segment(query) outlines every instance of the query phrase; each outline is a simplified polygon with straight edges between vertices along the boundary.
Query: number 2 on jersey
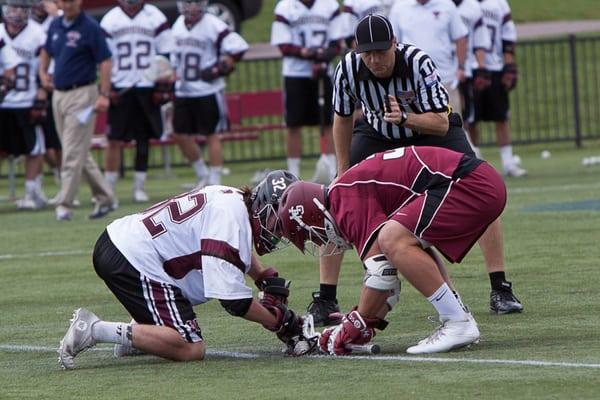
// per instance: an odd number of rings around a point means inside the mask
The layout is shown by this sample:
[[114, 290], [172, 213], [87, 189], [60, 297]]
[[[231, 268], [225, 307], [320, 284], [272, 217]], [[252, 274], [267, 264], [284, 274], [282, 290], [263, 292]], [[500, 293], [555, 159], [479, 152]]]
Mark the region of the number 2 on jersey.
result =
[[[169, 218], [170, 222], [177, 224], [184, 222], [198, 213], [204, 208], [206, 201], [206, 195], [202, 193], [187, 192], [179, 196], [166, 200], [151, 207], [141, 214], [148, 214], [141, 220], [151, 235], [153, 239], [168, 231], [165, 225], [165, 218]], [[190, 208], [189, 201], [193, 202]], [[166, 213], [161, 212], [165, 209], [167, 209]], [[189, 202], [183, 202], [185, 198]]]

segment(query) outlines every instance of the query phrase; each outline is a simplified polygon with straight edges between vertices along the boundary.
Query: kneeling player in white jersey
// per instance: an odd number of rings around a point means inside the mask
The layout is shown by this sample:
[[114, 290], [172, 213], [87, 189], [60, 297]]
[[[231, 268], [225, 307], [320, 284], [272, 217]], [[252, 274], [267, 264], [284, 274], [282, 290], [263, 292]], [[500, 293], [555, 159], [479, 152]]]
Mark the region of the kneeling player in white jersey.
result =
[[0, 96], [0, 152], [16, 156], [25, 155], [25, 196], [17, 202], [17, 207], [21, 209], [38, 209], [44, 207], [48, 201], [41, 188], [41, 180], [37, 179], [42, 170], [43, 156], [45, 149], [43, 136], [41, 130], [37, 125], [45, 114], [47, 106], [45, 99], [45, 92], [38, 87], [36, 77], [39, 51], [45, 42], [46, 36], [41, 27], [36, 23], [29, 20], [31, 2], [27, 0], [8, 0], [2, 7], [3, 22], [0, 26], [0, 47], [8, 47], [14, 51], [11, 62], [17, 62], [14, 71], [14, 78], [4, 96]]
[[[220, 184], [223, 165], [222, 147], [220, 134], [228, 129], [228, 119], [224, 93], [225, 85], [224, 77], [233, 71], [235, 63], [241, 59], [248, 47], [246, 41], [238, 34], [232, 31], [218, 18], [206, 12], [207, 0], [177, 1], [178, 9], [181, 14], [172, 27], [176, 50], [172, 56], [172, 62], [176, 72], [176, 78], [173, 125], [174, 137], [186, 159], [190, 162], [198, 178], [197, 186]], [[205, 135], [208, 149], [209, 167], [205, 164], [199, 147], [194, 139], [194, 135]]]
[[[228, 313], [260, 324], [274, 333], [292, 349], [301, 337], [303, 320], [287, 307], [288, 282], [279, 277], [275, 268], [263, 269], [252, 249], [253, 244], [258, 256], [275, 250], [279, 244], [274, 234], [277, 210], [281, 193], [298, 178], [285, 171], [273, 171], [253, 190], [246, 188], [240, 190], [224, 186], [211, 186], [185, 193], [157, 204], [142, 212], [124, 217], [111, 223], [97, 241], [93, 255], [93, 263], [97, 273], [133, 318], [132, 323], [103, 321], [90, 311], [83, 309], [76, 310], [70, 326], [60, 345], [59, 362], [66, 369], [74, 368], [74, 356], [100, 342], [115, 343], [115, 356], [129, 355], [137, 351], [179, 361], [204, 359], [206, 347], [193, 307], [217, 298]], [[250, 276], [264, 295], [260, 301], [253, 300], [252, 289], [245, 284], [245, 274]]]
[[[144, 188], [148, 166], [149, 150], [149, 139], [161, 137], [162, 125], [160, 108], [163, 97], [163, 85], [149, 80], [144, 74], [151, 66], [151, 61], [156, 54], [169, 55], [172, 45], [168, 21], [164, 14], [155, 5], [147, 4], [142, 0], [119, 0], [119, 5], [108, 12], [101, 21], [101, 27], [106, 32], [112, 53], [111, 102], [108, 114], [110, 129], [108, 136], [108, 147], [105, 152], [105, 175], [114, 192], [121, 163], [121, 149], [124, 143], [134, 139], [136, 144], [136, 153], [134, 169], [133, 200], [137, 202], [145, 202], [149, 200]], [[172, 83], [165, 86], [171, 90]]]

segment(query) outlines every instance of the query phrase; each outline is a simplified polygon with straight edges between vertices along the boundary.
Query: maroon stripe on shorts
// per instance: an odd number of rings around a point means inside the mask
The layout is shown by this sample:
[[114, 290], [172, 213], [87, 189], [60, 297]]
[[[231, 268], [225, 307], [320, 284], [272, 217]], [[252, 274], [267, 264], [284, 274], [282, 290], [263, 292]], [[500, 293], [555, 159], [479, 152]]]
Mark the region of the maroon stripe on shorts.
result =
[[167, 299], [166, 299], [164, 289], [160, 283], [151, 281], [150, 283], [154, 299], [154, 303], [159, 315], [165, 326], [174, 327], [176, 326], [171, 316], [167, 303]]
[[223, 241], [216, 240], [210, 239], [201, 239], [201, 249], [202, 255], [212, 256], [218, 258], [222, 259], [234, 265], [244, 274], [246, 270], [246, 266], [240, 257], [238, 249], [235, 248]]

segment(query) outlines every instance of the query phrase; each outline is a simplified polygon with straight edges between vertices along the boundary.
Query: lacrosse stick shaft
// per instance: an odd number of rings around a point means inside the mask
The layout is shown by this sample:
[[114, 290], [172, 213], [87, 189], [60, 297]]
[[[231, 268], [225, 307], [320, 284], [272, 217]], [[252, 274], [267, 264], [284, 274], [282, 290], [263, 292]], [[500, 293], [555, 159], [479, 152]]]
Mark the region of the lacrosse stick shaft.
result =
[[348, 344], [344, 347], [347, 349], [357, 353], [378, 354], [382, 351], [379, 345], [375, 344], [366, 344], [362, 345], [358, 344]]

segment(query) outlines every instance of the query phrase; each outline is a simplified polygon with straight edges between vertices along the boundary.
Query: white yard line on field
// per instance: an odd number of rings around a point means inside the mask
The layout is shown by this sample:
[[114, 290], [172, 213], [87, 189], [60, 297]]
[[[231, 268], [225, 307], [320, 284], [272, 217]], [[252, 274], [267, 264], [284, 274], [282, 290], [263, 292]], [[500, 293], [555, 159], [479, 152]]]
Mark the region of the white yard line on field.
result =
[[[439, 357], [424, 357], [391, 355], [356, 355], [336, 358], [325, 356], [314, 356], [310, 358], [338, 360], [362, 360], [385, 361], [399, 361], [411, 363], [449, 363], [482, 364], [508, 365], [519, 366], [547, 367], [600, 369], [600, 363], [555, 362], [553, 361], [529, 360], [491, 359], [477, 359], [461, 358]], [[13, 352], [56, 352], [56, 347], [28, 345], [22, 345], [0, 344], [0, 351]], [[266, 356], [255, 353], [251, 353], [230, 351], [208, 350], [206, 355], [210, 356], [244, 359], [254, 359]], [[111, 352], [114, 350], [108, 347], [98, 347], [90, 350], [94, 351]]]
[[581, 189], [593, 189], [600, 188], [600, 183], [590, 183], [586, 184], [581, 184], [559, 185], [540, 186], [534, 187], [517, 187], [508, 189], [509, 194], [520, 194], [535, 193], [550, 192], [569, 191]]
[[5, 254], [0, 254], [0, 261], [5, 260], [15, 259], [30, 258], [41, 257], [64, 256], [77, 256], [81, 255], [90, 254], [91, 256], [91, 251], [87, 250], [65, 250], [63, 251], [51, 251], [32, 253]]

